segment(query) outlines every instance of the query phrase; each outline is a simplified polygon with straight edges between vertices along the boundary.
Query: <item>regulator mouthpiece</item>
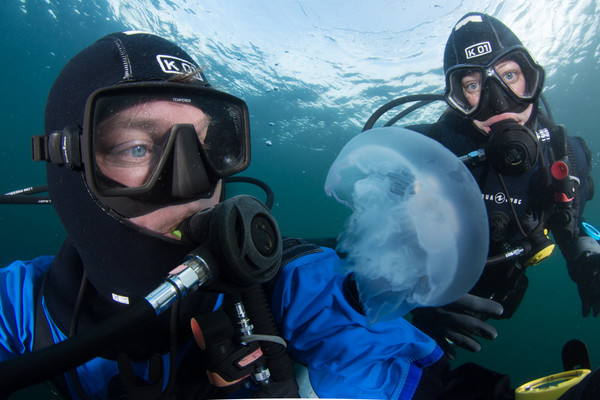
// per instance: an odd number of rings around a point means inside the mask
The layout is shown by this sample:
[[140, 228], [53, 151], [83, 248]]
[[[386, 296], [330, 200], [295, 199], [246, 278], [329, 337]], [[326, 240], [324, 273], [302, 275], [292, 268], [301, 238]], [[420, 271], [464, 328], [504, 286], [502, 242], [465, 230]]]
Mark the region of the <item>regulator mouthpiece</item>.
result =
[[219, 284], [231, 285], [244, 287], [255, 284], [265, 283], [274, 277], [279, 270], [281, 261], [282, 243], [281, 235], [276, 221], [266, 206], [256, 198], [246, 195], [241, 195], [226, 200], [209, 209], [197, 213], [182, 223], [178, 228], [182, 235], [182, 240], [189, 243], [208, 247], [219, 267], [221, 278]]
[[275, 277], [281, 265], [282, 239], [277, 223], [266, 206], [253, 196], [241, 195], [224, 201], [214, 207], [195, 214], [178, 228], [185, 240], [201, 245], [185, 257], [183, 264], [173, 270], [161, 285], [145, 298], [159, 314], [165, 310], [176, 300], [185, 296], [203, 286], [214, 285], [221, 289], [246, 287], [264, 283]]
[[495, 123], [490, 127], [491, 134], [486, 147], [485, 153], [491, 163], [493, 169], [499, 173], [514, 176], [521, 175], [528, 171], [536, 164], [539, 153], [539, 141], [536, 135], [526, 127], [512, 120], [506, 120]]

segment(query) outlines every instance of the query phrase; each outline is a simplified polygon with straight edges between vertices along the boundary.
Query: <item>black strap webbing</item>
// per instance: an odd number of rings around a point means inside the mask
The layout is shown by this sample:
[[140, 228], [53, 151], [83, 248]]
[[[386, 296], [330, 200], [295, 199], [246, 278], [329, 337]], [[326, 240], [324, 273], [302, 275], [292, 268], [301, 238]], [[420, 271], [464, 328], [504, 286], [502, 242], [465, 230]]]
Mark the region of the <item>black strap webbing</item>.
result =
[[[47, 319], [43, 310], [42, 301], [45, 283], [47, 275], [44, 275], [40, 289], [37, 296], [34, 313], [35, 313], [34, 332], [34, 336], [32, 350], [35, 351], [54, 344], [54, 342], [48, 319]], [[55, 391], [59, 392], [64, 397], [71, 400], [70, 392], [67, 387], [65, 376], [62, 374], [51, 379], [50, 383], [54, 386]]]

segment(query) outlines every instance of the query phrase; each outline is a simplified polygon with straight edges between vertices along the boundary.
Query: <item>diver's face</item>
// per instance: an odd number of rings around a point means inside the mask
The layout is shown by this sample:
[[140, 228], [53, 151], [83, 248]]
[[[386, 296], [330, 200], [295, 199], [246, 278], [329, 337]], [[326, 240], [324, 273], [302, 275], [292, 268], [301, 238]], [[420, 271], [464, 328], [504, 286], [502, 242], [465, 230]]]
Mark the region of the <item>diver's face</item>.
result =
[[[130, 107], [116, 113], [98, 124], [96, 131], [100, 132], [94, 148], [94, 155], [97, 167], [103, 175], [127, 187], [138, 187], [144, 184], [156, 166], [172, 126], [177, 123], [193, 124], [201, 143], [204, 143], [210, 119], [201, 109], [190, 105], [160, 100], [156, 100]], [[212, 197], [183, 204], [164, 207], [145, 215], [128, 219], [134, 224], [170, 237], [175, 237], [171, 233], [182, 221], [195, 213], [215, 205], [219, 202], [221, 187], [220, 181]]]
[[157, 164], [171, 128], [176, 123], [188, 123], [193, 124], [200, 140], [203, 144], [206, 135], [209, 119], [201, 109], [189, 105], [160, 100], [138, 104], [118, 112], [98, 124], [94, 152], [96, 165], [105, 176], [128, 187], [138, 187], [144, 184]]
[[209, 198], [201, 199], [188, 203], [177, 205], [164, 207], [150, 213], [138, 217], [128, 218], [132, 223], [149, 230], [177, 240], [179, 238], [171, 233], [186, 219], [198, 212], [214, 206], [218, 204], [221, 195], [222, 181], [218, 181], [214, 194]]
[[[521, 96], [525, 93], [526, 87], [526, 81], [519, 64], [511, 60], [504, 60], [497, 63], [494, 67], [495, 72], [514, 93]], [[467, 100], [472, 107], [476, 107], [480, 101], [482, 86], [482, 79], [481, 72], [474, 71], [465, 75], [462, 79], [462, 90]], [[490, 126], [497, 122], [508, 119], [512, 119], [520, 124], [524, 124], [529, 118], [533, 108], [533, 103], [523, 111], [518, 113], [508, 112], [496, 115], [484, 121], [474, 120], [475, 125], [486, 132], [490, 131]]]

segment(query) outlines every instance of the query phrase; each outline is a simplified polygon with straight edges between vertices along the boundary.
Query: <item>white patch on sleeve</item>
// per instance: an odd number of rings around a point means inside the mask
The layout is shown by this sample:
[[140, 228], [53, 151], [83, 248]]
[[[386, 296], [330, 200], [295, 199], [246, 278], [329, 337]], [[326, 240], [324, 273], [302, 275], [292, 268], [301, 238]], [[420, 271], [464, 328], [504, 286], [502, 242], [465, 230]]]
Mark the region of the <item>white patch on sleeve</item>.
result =
[[116, 293], [112, 293], [112, 299], [117, 302], [124, 304], [129, 304], [129, 298], [125, 296], [114, 294]]

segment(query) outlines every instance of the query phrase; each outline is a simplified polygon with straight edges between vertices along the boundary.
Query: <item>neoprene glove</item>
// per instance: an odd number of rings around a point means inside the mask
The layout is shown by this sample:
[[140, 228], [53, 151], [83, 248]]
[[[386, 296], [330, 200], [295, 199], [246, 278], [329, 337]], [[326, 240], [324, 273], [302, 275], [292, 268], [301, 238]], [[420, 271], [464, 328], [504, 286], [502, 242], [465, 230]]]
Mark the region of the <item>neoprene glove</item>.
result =
[[584, 317], [588, 317], [592, 310], [595, 317], [600, 315], [600, 246], [596, 240], [587, 236], [582, 236], [577, 239], [575, 255], [571, 260], [567, 259], [567, 266], [570, 277], [577, 285], [582, 304], [582, 312]]
[[474, 336], [492, 340], [497, 337], [496, 329], [482, 320], [491, 314], [500, 316], [504, 310], [498, 302], [468, 294], [454, 302], [440, 307], [427, 307], [415, 309], [411, 312], [413, 316], [412, 323], [418, 328], [436, 341], [450, 360], [456, 357], [455, 347], [461, 347], [472, 352], [480, 352], [481, 346]]

